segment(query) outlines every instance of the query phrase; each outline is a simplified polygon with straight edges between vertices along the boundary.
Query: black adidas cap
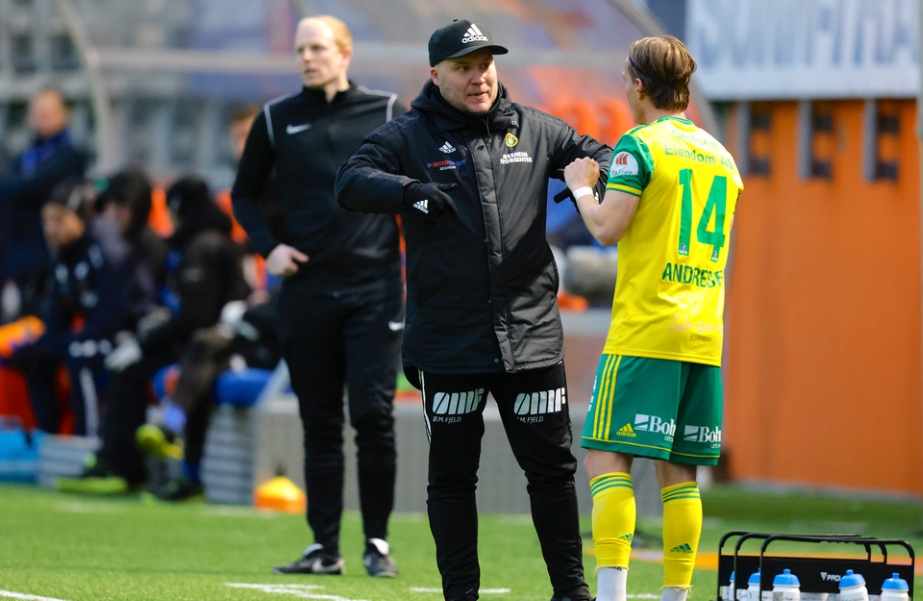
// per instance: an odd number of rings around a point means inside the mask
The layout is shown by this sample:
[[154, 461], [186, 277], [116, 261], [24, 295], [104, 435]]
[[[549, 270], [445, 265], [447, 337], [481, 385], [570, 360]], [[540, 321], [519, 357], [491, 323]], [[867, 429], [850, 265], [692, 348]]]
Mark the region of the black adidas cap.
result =
[[431, 37], [428, 45], [430, 66], [434, 66], [443, 60], [460, 57], [481, 49], [488, 49], [494, 54], [507, 54], [508, 50], [504, 47], [493, 44], [490, 32], [485, 25], [478, 25], [467, 19], [460, 19], [440, 28]]

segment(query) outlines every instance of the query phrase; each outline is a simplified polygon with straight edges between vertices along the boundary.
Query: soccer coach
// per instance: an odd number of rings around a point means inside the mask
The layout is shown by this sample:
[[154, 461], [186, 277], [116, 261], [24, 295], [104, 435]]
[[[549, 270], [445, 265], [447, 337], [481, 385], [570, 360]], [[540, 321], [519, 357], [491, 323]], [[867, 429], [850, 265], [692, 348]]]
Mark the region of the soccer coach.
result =
[[[344, 207], [365, 212], [402, 214], [407, 256], [407, 317], [403, 349], [404, 372], [422, 388], [430, 446], [428, 508], [446, 600], [477, 600], [480, 575], [477, 553], [477, 513], [475, 495], [486, 394], [493, 393], [514, 455], [526, 473], [534, 523], [557, 600], [590, 600], [584, 577], [574, 480], [576, 465], [567, 403], [562, 326], [556, 302], [558, 275], [544, 234], [548, 177], [563, 178], [563, 168], [577, 158], [591, 157], [608, 169], [612, 149], [578, 133], [561, 119], [512, 102], [498, 78], [493, 56], [509, 51], [493, 43], [486, 26], [461, 19], [437, 30], [429, 40], [430, 78], [411, 105], [412, 110], [375, 131], [337, 174], [337, 199]], [[595, 187], [602, 194], [604, 177]]]
[[[294, 563], [272, 569], [277, 573], [343, 574], [344, 561], [339, 551], [340, 523], [343, 505], [343, 387], [347, 386], [350, 421], [356, 430], [360, 503], [366, 540], [364, 564], [370, 576], [396, 576], [386, 540], [388, 520], [393, 506], [396, 458], [392, 414], [403, 320], [403, 290], [398, 228], [393, 216], [351, 214], [337, 205], [334, 193], [335, 170], [358, 149], [366, 135], [405, 110], [394, 94], [369, 91], [348, 80], [347, 71], [352, 54], [352, 39], [346, 24], [332, 17], [322, 16], [301, 20], [294, 35], [303, 87], [302, 91], [268, 102], [253, 124], [244, 148], [232, 194], [234, 213], [271, 273], [285, 277], [279, 304], [280, 325], [283, 348], [304, 427], [305, 471], [308, 500], [307, 520], [316, 539]], [[284, 239], [276, 240], [258, 210], [263, 188], [275, 168], [282, 192]]]

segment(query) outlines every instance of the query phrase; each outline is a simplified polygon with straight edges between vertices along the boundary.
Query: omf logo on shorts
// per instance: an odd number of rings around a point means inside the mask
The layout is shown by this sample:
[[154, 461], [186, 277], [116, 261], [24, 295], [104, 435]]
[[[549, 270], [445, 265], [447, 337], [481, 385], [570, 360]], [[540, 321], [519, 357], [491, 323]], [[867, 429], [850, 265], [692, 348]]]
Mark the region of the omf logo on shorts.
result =
[[706, 426], [700, 426], [686, 425], [684, 432], [684, 441], [692, 442], [711, 443], [721, 443], [721, 428], [712, 429]]
[[656, 416], [641, 414], [635, 414], [634, 431], [652, 432], [659, 433], [669, 436], [675, 435], [676, 425], [674, 419], [667, 422]]
[[561, 412], [563, 404], [566, 404], [566, 390], [564, 387], [550, 390], [518, 394], [514, 403], [514, 411], [516, 415], [543, 415], [549, 413]]
[[433, 404], [433, 413], [436, 415], [461, 415], [473, 413], [480, 405], [483, 399], [485, 388], [478, 389], [465, 392], [438, 392], [434, 395]]

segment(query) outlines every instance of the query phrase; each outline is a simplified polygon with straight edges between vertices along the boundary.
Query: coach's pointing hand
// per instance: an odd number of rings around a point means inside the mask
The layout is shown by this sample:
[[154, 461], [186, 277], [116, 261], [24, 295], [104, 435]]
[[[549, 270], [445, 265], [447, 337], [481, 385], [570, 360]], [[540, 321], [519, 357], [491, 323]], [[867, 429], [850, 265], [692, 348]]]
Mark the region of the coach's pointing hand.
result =
[[309, 257], [303, 253], [292, 247], [284, 244], [278, 244], [270, 253], [266, 259], [267, 269], [272, 275], [287, 277], [292, 275], [298, 271], [299, 267], [299, 263], [304, 263], [308, 261]]
[[421, 213], [424, 217], [424, 221], [430, 225], [434, 225], [441, 216], [448, 213], [457, 218], [457, 207], [451, 197], [446, 192], [456, 189], [457, 183], [447, 184], [428, 183], [424, 184], [414, 183], [405, 187], [402, 199], [402, 204], [407, 211]]

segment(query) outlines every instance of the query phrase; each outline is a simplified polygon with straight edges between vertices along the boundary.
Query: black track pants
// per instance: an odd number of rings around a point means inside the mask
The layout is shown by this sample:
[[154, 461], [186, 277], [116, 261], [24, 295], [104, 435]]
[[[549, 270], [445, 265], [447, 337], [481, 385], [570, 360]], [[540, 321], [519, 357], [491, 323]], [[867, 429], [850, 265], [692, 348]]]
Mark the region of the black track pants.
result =
[[477, 599], [480, 577], [477, 549], [478, 522], [475, 493], [484, 425], [483, 412], [488, 392], [496, 399], [502, 421], [513, 452], [527, 479], [533, 520], [555, 595], [581, 601], [590, 599], [584, 577], [574, 477], [577, 463], [571, 451], [572, 436], [566, 396], [566, 382], [563, 362], [552, 367], [513, 374], [503, 373], [476, 375], [421, 374], [428, 433], [430, 439], [428, 509], [446, 599]]
[[305, 474], [308, 500], [307, 519], [316, 541], [332, 552], [339, 549], [340, 522], [343, 506], [344, 457], [342, 452], [344, 417], [344, 384], [347, 389], [350, 423], [356, 431], [356, 438], [360, 502], [366, 538], [387, 538], [388, 520], [393, 506], [396, 465], [393, 414], [393, 404], [400, 353], [403, 317], [402, 292], [398, 289], [391, 293], [341, 293], [335, 296], [311, 296], [283, 291], [279, 306], [283, 353], [288, 365], [293, 389], [298, 398], [304, 430]]

